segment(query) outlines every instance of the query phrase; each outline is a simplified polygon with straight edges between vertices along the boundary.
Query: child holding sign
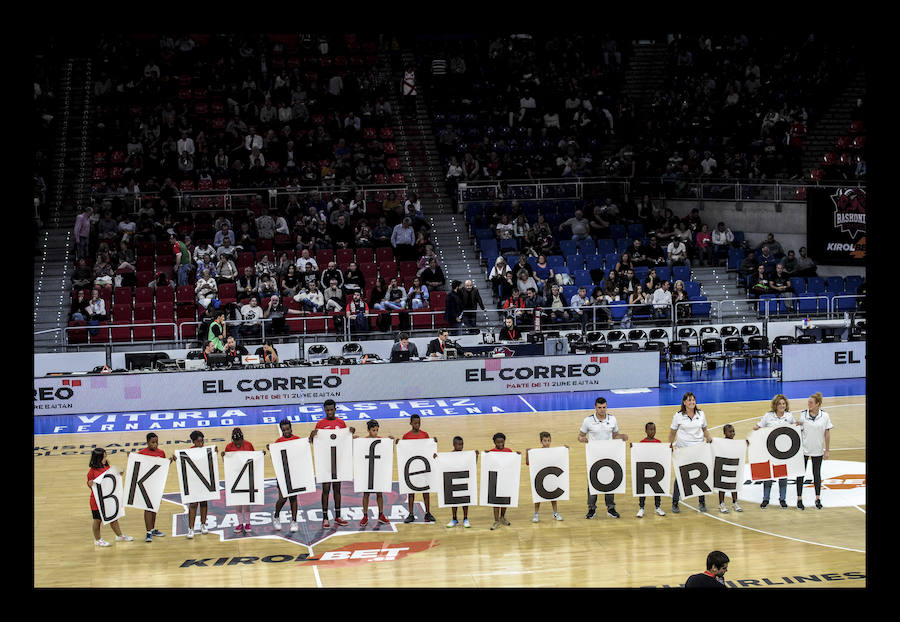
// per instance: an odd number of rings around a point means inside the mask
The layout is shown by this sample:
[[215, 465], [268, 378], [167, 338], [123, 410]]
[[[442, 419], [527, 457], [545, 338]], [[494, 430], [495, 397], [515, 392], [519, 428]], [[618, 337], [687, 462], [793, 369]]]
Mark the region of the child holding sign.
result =
[[[187, 539], [193, 539], [194, 535], [194, 526], [199, 506], [201, 523], [200, 530], [201, 534], [208, 534], [207, 524], [208, 510], [208, 501], [201, 501], [199, 502], [192, 502], [188, 504], [188, 529], [186, 535]], [[199, 448], [204, 446], [205, 438], [202, 432], [198, 430], [193, 430], [190, 435], [190, 439], [193, 443], [192, 448]], [[174, 454], [169, 460], [173, 461], [177, 460]]]
[[[463, 451], [464, 443], [464, 439], [460, 436], [455, 436], [453, 439], [453, 452]], [[445, 526], [449, 528], [458, 526], [459, 522], [458, 521], [457, 507], [455, 506], [451, 508], [452, 510], [452, 520]], [[463, 525], [466, 529], [471, 527], [468, 517], [468, 506], [462, 506], [464, 518], [463, 521]], [[477, 460], [478, 451], [476, 451], [476, 458]]]
[[[385, 516], [383, 512], [384, 497], [382, 492], [375, 492], [378, 511], [378, 522], [385, 524], [390, 524], [390, 521]], [[364, 528], [368, 523], [368, 509], [370, 492], [362, 492], [363, 517], [358, 525]], [[378, 438], [379, 424], [376, 420], [372, 419], [367, 422], [368, 438]], [[393, 441], [395, 437], [389, 436]]]
[[[403, 435], [401, 440], [418, 439], [426, 439], [430, 437], [426, 432], [421, 430], [421, 418], [419, 414], [411, 414], [409, 422], [412, 429]], [[430, 512], [430, 493], [422, 493], [424, 501], [425, 508], [424, 521], [427, 523], [436, 521], [434, 517]], [[411, 523], [415, 521], [414, 506], [415, 493], [409, 493], [408, 498], [409, 515], [403, 523]], [[436, 437], [433, 441], [437, 442]]]
[[[105, 449], [99, 447], [92, 450], [89, 466], [89, 470], [87, 476], [87, 485], [90, 490], [93, 486], [94, 480], [98, 478], [110, 468]], [[107, 547], [111, 545], [100, 537], [100, 530], [102, 519], [99, 509], [93, 494], [90, 495], [90, 506], [93, 518], [92, 529], [94, 537], [94, 542], [96, 546]], [[124, 534], [121, 530], [117, 520], [110, 522], [110, 526], [116, 535], [115, 541], [132, 541], [133, 537]]]
[[[322, 521], [322, 528], [330, 528], [330, 522], [328, 518], [328, 502], [329, 494], [332, 493], [335, 509], [335, 523], [339, 526], [345, 526], [349, 524], [341, 515], [341, 481], [335, 482], [323, 482], [321, 499], [323, 520]], [[349, 428], [342, 419], [336, 417], [336, 402], [332, 399], [327, 399], [323, 404], [323, 410], [325, 414], [325, 418], [318, 421], [308, 437], [311, 444], [318, 430]], [[351, 434], [355, 434], [355, 429], [351, 426], [349, 430]]]
[[[539, 433], [539, 438], [542, 448], [550, 448], [551, 436], [549, 432], [543, 431]], [[558, 521], [564, 520], [558, 512], [558, 507], [556, 499], [551, 501], [554, 519]], [[540, 502], [535, 502], [534, 507], [535, 512], [532, 520], [533, 524], [539, 522], [539, 512]], [[526, 466], [529, 466], [529, 461], [528, 450], [526, 450]], [[568, 448], [568, 444], [563, 446]]]
[[[661, 441], [655, 438], [656, 430], [656, 425], [652, 422], [645, 423], [645, 431], [646, 437], [639, 442], [644, 443], [660, 443]], [[656, 494], [654, 498], [655, 504], [655, 513], [660, 516], [665, 516], [665, 512], [661, 508], [661, 496]], [[644, 514], [645, 502], [645, 496], [639, 496], [639, 510], [636, 516], [638, 518], [642, 518]], [[633, 447], [633, 443], [629, 445]]]
[[[728, 439], [733, 439], [735, 435], [734, 425], [730, 424], [725, 424], [723, 427], [723, 436]], [[721, 513], [728, 513], [728, 510], [725, 505], [725, 491], [718, 491], [719, 501], [719, 509]], [[731, 492], [732, 500], [732, 508], [737, 512], [743, 512], [742, 507], [739, 505], [737, 491]]]
[[[147, 446], [138, 451], [139, 454], [162, 458], [166, 457], [164, 451], [158, 448], [158, 437], [156, 433], [151, 432], [146, 435]], [[166, 535], [155, 528], [157, 513], [149, 510], [144, 510], [144, 518], [146, 530], [145, 542], [152, 542], [153, 536], [161, 537]]]
[[[274, 442], [278, 443], [293, 440], [297, 440], [300, 438], [292, 434], [292, 428], [290, 420], [284, 417], [278, 424], [282, 435]], [[279, 516], [284, 504], [287, 500], [282, 495], [280, 487], [278, 489], [279, 497], [276, 503], [273, 514], [273, 526], [276, 531], [281, 529], [280, 517]], [[295, 533], [298, 529], [297, 521], [298, 503], [296, 496], [291, 496], [290, 500], [291, 516], [290, 531]], [[269, 443], [265, 446], [269, 450]]]
[[[505, 518], [507, 507], [495, 507], [493, 508], [494, 522], [490, 530], [497, 530], [502, 525], [510, 526], [510, 522]], [[512, 452], [512, 450], [505, 447], [506, 436], [502, 433], [498, 432], [492, 438], [492, 439], [496, 446], [492, 449], [488, 450], [490, 452]], [[516, 453], [520, 454], [522, 453], [517, 451]]]
[[[232, 432], [232, 442], [227, 445], [224, 452], [220, 455], [224, 457], [227, 452], [242, 451], [255, 451], [251, 442], [245, 440], [241, 428], [235, 427]], [[251, 525], [249, 521], [250, 506], [246, 505], [240, 505], [235, 508], [238, 515], [238, 524], [234, 529], [234, 533], [243, 533], [247, 534], [251, 533]]]

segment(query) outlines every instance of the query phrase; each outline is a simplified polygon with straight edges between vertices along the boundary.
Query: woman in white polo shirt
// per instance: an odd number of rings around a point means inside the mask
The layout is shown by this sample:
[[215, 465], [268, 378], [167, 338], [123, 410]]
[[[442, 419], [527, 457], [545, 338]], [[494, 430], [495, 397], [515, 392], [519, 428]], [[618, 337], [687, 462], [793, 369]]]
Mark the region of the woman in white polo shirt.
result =
[[[681, 409], [674, 414], [670, 430], [669, 439], [670, 448], [678, 448], [705, 442], [711, 443], [712, 439], [707, 429], [705, 413], [697, 407], [695, 394], [688, 392], [683, 395]], [[674, 486], [672, 505], [672, 513], [680, 513], [678, 504], [680, 497], [680, 491], [676, 479]], [[699, 508], [700, 512], [706, 512], [705, 496], [699, 496]]]
[[[824, 459], [829, 459], [830, 433], [833, 425], [827, 412], [821, 410], [822, 395], [819, 391], [808, 397], [808, 409], [800, 412], [798, 418], [798, 424], [802, 426], [801, 433], [804, 455], [804, 468], [811, 458], [815, 492], [815, 504], [817, 509], [822, 509], [820, 497], [822, 480], [821, 473], [821, 466]], [[802, 502], [802, 493], [805, 476], [797, 479], [797, 507], [802, 510], [804, 506]]]
[[[757, 430], [764, 427], [779, 427], [799, 425], [792, 414], [789, 410], [789, 404], [787, 399], [783, 394], [778, 394], [772, 399], [771, 406], [771, 410], [765, 414], [759, 422], [753, 429]], [[787, 508], [786, 498], [787, 484], [787, 477], [778, 479], [779, 489], [779, 502], [782, 508]], [[763, 482], [763, 500], [760, 507], [764, 509], [768, 505], [773, 482], [772, 480], [767, 480]]]

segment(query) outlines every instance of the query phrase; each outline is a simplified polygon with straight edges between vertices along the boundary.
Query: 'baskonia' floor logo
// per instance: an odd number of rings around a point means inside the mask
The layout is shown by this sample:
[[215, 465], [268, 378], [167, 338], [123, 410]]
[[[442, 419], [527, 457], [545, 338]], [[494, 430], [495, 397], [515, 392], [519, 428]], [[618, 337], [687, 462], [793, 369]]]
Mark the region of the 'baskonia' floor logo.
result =
[[[265, 484], [265, 505], [251, 506], [251, 534], [235, 533], [234, 528], [238, 523], [238, 517], [233, 507], [225, 505], [224, 481], [219, 481], [220, 499], [208, 502], [208, 515], [207, 524], [210, 534], [203, 537], [195, 528], [195, 538], [209, 538], [217, 534], [221, 541], [238, 540], [249, 538], [277, 538], [311, 548], [316, 544], [334, 536], [366, 532], [397, 532], [396, 524], [408, 516], [407, 496], [399, 494], [399, 483], [393, 482], [393, 491], [384, 493], [384, 510], [391, 523], [386, 525], [377, 522], [377, 507], [374, 494], [370, 495], [369, 522], [366, 527], [359, 527], [359, 522], [362, 518], [362, 493], [353, 493], [352, 482], [344, 482], [342, 488], [342, 516], [350, 523], [342, 528], [334, 524], [333, 497], [329, 495], [329, 517], [331, 528], [322, 528], [321, 490], [298, 495], [298, 531], [290, 532], [290, 503], [286, 502], [280, 514], [281, 530], [275, 530], [272, 515], [278, 496], [276, 479], [266, 479]], [[174, 516], [172, 531], [173, 536], [187, 536], [187, 507], [181, 501], [181, 493], [170, 493], [162, 496], [164, 500], [180, 505], [184, 508], [183, 513]], [[424, 504], [416, 502], [419, 524], [424, 513]]]

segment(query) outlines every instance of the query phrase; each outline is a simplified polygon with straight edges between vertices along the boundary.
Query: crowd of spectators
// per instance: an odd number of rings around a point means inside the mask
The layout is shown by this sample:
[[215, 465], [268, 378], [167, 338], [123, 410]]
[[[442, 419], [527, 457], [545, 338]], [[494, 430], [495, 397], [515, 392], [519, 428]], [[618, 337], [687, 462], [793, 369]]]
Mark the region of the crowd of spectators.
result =
[[33, 147], [32, 179], [33, 187], [33, 214], [32, 222], [36, 255], [38, 251], [37, 237], [38, 229], [47, 216], [48, 184], [51, 173], [51, 159], [58, 125], [55, 120], [58, 104], [54, 90], [58, 71], [54, 42], [52, 38], [42, 42], [35, 51], [32, 67], [33, 87], [33, 108], [30, 126], [30, 135]]
[[389, 132], [382, 134], [379, 130], [390, 127], [391, 109], [384, 80], [377, 70], [377, 42], [355, 36], [303, 35], [176, 35], [172, 36], [104, 35], [96, 49], [96, 77], [93, 86], [97, 122], [93, 142], [95, 157], [95, 195], [115, 193], [126, 197], [142, 192], [157, 192], [169, 186], [180, 189], [316, 186], [337, 189], [375, 183], [398, 169], [390, 161], [395, 149]]

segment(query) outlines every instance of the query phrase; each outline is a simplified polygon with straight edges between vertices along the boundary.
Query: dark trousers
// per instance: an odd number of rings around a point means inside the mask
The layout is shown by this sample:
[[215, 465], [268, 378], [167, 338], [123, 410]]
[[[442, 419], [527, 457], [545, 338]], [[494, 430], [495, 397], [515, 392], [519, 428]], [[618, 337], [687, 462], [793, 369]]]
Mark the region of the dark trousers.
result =
[[[813, 482], [814, 480], [815, 493], [817, 497], [821, 495], [821, 484], [822, 480], [821, 473], [821, 467], [823, 460], [823, 456], [804, 456], [804, 468], [806, 468], [809, 459], [812, 460]], [[797, 478], [796, 483], [798, 499], [802, 499], [802, 493], [805, 477], [805, 473], [803, 477]]]

